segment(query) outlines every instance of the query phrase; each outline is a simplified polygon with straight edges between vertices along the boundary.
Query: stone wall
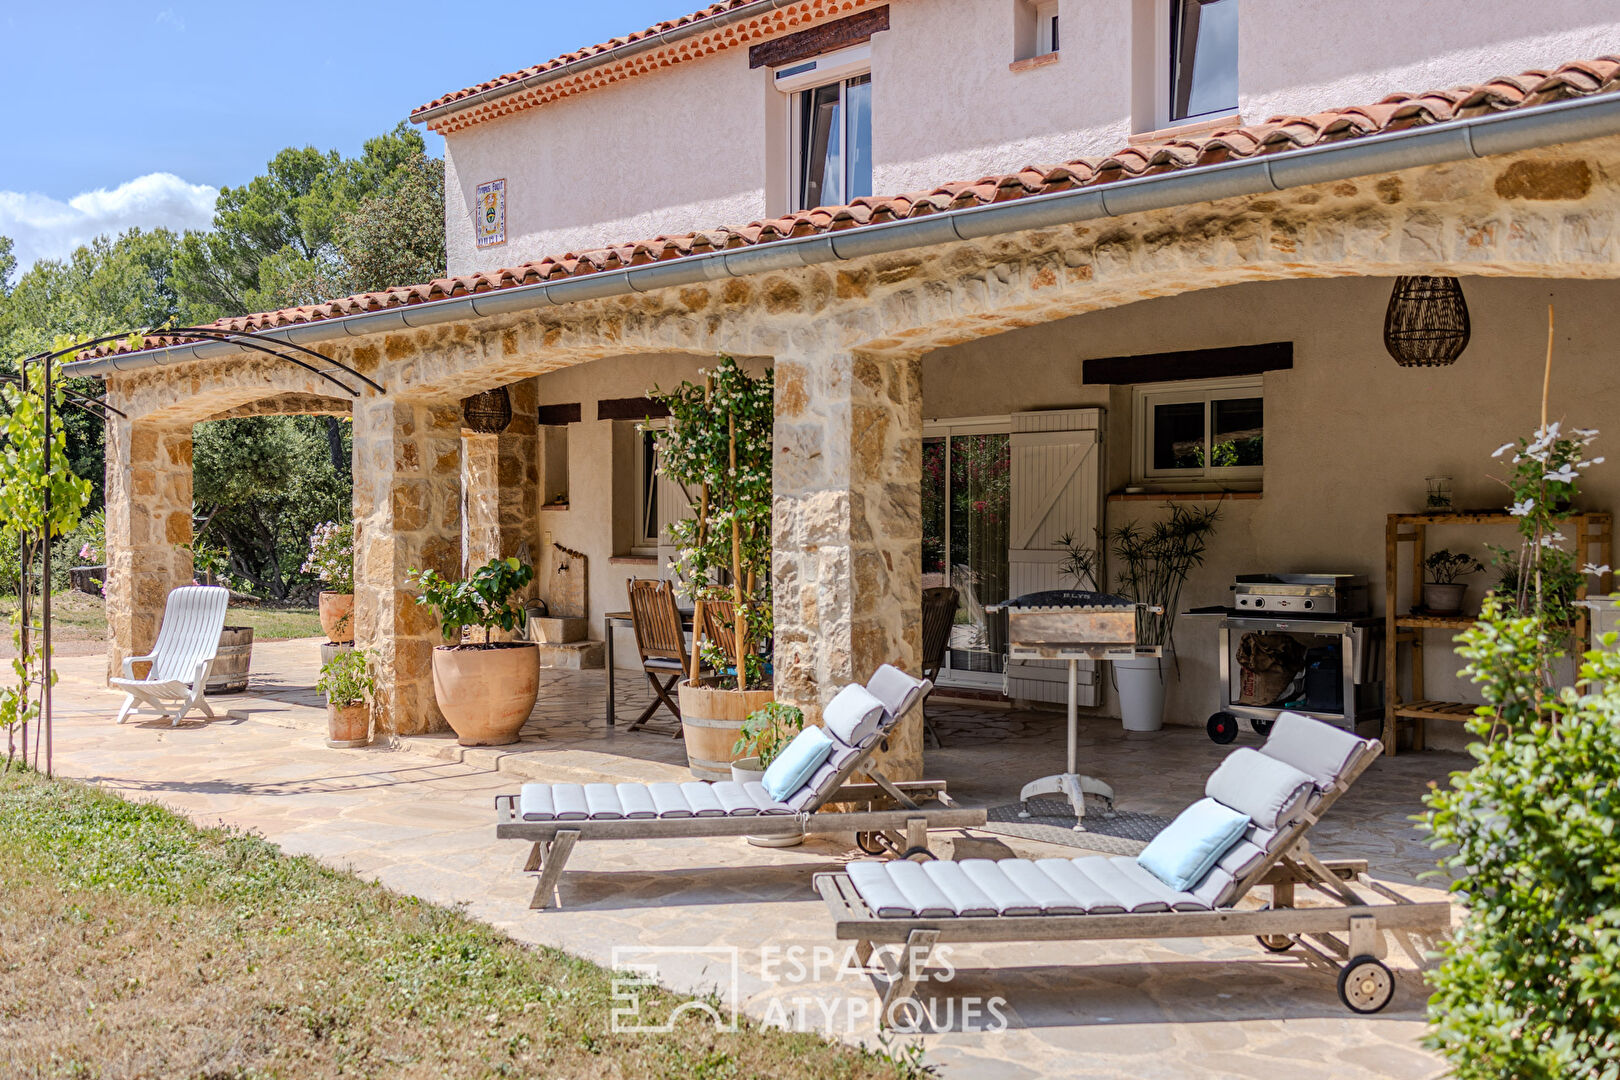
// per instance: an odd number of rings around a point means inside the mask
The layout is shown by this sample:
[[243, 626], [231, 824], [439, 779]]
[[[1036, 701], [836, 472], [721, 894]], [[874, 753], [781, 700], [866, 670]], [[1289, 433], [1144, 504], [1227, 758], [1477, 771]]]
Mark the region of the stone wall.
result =
[[192, 582], [192, 557], [188, 546], [192, 539], [192, 427], [113, 417], [106, 426], [106, 475], [105, 480], [107, 579], [105, 584], [106, 612], [110, 638], [109, 675], [121, 678], [124, 658], [150, 654], [170, 589]]

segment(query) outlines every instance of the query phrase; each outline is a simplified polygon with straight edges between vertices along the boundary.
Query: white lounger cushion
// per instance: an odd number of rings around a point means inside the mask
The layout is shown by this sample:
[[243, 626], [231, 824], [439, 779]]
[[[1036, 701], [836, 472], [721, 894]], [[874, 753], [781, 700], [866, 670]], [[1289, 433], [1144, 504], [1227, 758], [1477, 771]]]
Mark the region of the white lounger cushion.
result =
[[1317, 785], [1313, 777], [1281, 760], [1245, 747], [1233, 750], [1207, 780], [1205, 791], [1207, 796], [1227, 807], [1249, 817], [1256, 826], [1267, 829], [1282, 828], [1296, 821]]
[[850, 684], [842, 689], [824, 709], [823, 724], [828, 734], [846, 746], [863, 747], [875, 741], [883, 727], [885, 704], [860, 684]]
[[518, 809], [522, 820], [535, 822], [604, 821], [635, 819], [773, 815], [794, 815], [794, 808], [769, 798], [761, 784], [687, 782], [682, 784], [666, 783], [644, 784], [524, 784], [520, 791]]
[[859, 861], [848, 864], [848, 875], [870, 910], [880, 918], [923, 918], [1144, 913], [1212, 910], [1234, 881], [1231, 873], [1217, 866], [1198, 888], [1184, 892], [1171, 889], [1128, 857], [1095, 855], [1072, 859], [971, 859], [960, 862]]
[[1332, 787], [1352, 761], [1369, 743], [1349, 732], [1295, 713], [1285, 711], [1279, 714], [1267, 740], [1259, 752], [1269, 757], [1288, 764], [1309, 776], [1324, 790]]
[[866, 689], [883, 704], [888, 715], [887, 726], [909, 711], [923, 695], [932, 689], [932, 684], [927, 680], [914, 678], [894, 666], [886, 664], [880, 667], [868, 681]]

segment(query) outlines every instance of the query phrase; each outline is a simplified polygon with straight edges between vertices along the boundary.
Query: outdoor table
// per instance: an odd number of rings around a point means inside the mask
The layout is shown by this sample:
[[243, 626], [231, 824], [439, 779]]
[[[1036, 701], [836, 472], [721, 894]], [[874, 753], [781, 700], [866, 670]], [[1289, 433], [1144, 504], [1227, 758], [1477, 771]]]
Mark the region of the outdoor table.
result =
[[[615, 700], [614, 625], [633, 626], [632, 614], [628, 611], [607, 612], [603, 617], [606, 677], [606, 702], [605, 711], [607, 727], [615, 726]], [[695, 608], [678, 608], [684, 629], [690, 632], [694, 625]]]

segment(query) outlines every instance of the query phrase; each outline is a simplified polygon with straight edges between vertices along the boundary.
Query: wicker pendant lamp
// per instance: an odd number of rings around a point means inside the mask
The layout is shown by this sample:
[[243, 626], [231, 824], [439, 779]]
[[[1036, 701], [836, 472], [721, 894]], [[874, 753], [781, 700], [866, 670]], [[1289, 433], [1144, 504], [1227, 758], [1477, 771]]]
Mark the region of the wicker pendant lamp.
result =
[[496, 434], [505, 430], [512, 420], [513, 414], [511, 402], [507, 388], [503, 386], [463, 399], [462, 410], [465, 423], [470, 430], [480, 434]]
[[1458, 279], [1451, 277], [1403, 276], [1397, 278], [1388, 306], [1384, 328], [1384, 342], [1388, 353], [1403, 367], [1441, 366], [1453, 363], [1469, 343], [1471, 330], [1467, 305]]

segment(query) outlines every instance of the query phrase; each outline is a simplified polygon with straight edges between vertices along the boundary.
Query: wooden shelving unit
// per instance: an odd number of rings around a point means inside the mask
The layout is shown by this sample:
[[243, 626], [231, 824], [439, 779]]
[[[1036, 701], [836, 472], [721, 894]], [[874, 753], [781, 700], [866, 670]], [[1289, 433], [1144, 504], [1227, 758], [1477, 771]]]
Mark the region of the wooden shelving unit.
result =
[[[1405, 720], [1413, 725], [1412, 749], [1423, 750], [1428, 720], [1461, 722], [1474, 714], [1474, 704], [1430, 699], [1424, 695], [1424, 636], [1426, 631], [1460, 631], [1474, 624], [1473, 616], [1438, 616], [1412, 613], [1421, 608], [1427, 533], [1429, 526], [1512, 526], [1516, 520], [1504, 510], [1423, 514], [1389, 514], [1386, 523], [1385, 611], [1386, 627], [1385, 640], [1386, 660], [1384, 742], [1386, 755], [1396, 754], [1398, 724]], [[1568, 523], [1576, 538], [1576, 562], [1610, 565], [1612, 544], [1612, 515], [1605, 511], [1573, 514]], [[1403, 612], [1398, 592], [1402, 545], [1410, 545], [1410, 608]], [[1398, 661], [1402, 644], [1410, 647], [1411, 699], [1403, 700], [1399, 691]], [[1577, 641], [1586, 641], [1588, 622], [1583, 612], [1573, 630]], [[1600, 581], [1600, 593], [1607, 594], [1612, 588], [1612, 574], [1604, 574]], [[1583, 580], [1580, 596], [1587, 595]]]

